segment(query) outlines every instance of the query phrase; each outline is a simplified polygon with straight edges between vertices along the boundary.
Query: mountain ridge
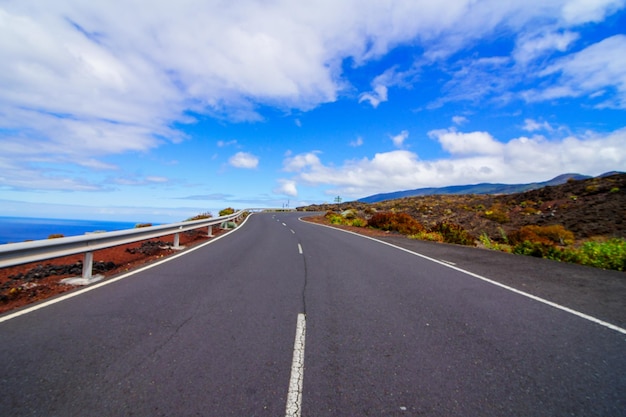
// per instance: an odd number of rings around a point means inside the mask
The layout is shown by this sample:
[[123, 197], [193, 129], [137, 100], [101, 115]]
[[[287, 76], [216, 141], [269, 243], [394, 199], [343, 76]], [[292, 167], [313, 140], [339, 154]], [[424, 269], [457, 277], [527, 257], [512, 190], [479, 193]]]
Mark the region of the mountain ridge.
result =
[[[560, 185], [565, 183], [570, 180], [580, 180], [594, 178], [591, 176], [575, 173], [565, 173], [546, 181], [520, 184], [485, 183], [439, 187], [430, 187], [385, 193], [376, 194], [356, 200], [358, 202], [369, 203], [373, 203], [401, 198], [418, 196], [452, 194], [450, 195], [467, 194], [510, 194], [538, 189], [548, 186]], [[597, 177], [604, 177], [620, 173], [622, 172], [612, 171], [600, 175]]]

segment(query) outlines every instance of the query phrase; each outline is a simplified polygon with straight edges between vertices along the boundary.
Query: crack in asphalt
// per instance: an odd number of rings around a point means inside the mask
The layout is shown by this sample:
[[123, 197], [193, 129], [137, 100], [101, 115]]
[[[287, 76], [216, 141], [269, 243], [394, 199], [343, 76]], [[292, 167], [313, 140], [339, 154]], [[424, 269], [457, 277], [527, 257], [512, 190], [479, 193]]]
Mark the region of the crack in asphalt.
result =
[[171, 341], [188, 322], [192, 320], [193, 314], [179, 323], [174, 329], [166, 339], [160, 343], [148, 354], [144, 356], [143, 360], [142, 360], [133, 366], [130, 367], [128, 371], [123, 375], [121, 379], [125, 380], [132, 374], [144, 363], [152, 358], [154, 358], [160, 350]]

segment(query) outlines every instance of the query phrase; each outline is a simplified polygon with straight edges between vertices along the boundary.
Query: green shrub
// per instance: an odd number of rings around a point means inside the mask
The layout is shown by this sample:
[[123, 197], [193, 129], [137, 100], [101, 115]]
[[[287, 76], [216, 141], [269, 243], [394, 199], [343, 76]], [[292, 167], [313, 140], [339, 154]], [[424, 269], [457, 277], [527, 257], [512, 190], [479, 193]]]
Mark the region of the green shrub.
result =
[[325, 218], [332, 224], [343, 224], [344, 220], [344, 218], [339, 214], [332, 211], [327, 211], [326, 215], [325, 213]]
[[331, 224], [344, 224], [344, 218], [339, 215], [333, 215], [328, 218]]
[[439, 242], [444, 242], [444, 236], [437, 232], [431, 232], [423, 231], [425, 232], [420, 232], [416, 234], [408, 236], [410, 239], [414, 239], [430, 241]]
[[573, 247], [560, 247], [552, 243], [524, 241], [515, 245], [512, 253], [546, 258], [563, 262], [575, 263], [600, 268], [621, 271], [626, 271], [626, 239], [615, 238], [604, 242], [590, 241], [583, 243], [581, 247], [577, 248]]
[[364, 219], [359, 217], [357, 211], [353, 209], [349, 209], [344, 211], [340, 214], [330, 210], [326, 212], [325, 217], [329, 223], [333, 224], [360, 227], [366, 227], [368, 222]]
[[356, 218], [351, 220], [349, 225], [357, 227], [366, 227], [367, 225], [367, 221], [364, 219], [360, 218]]
[[[479, 238], [479, 240], [484, 247], [491, 250], [495, 250], [509, 253], [513, 252], [511, 246], [507, 244], [508, 241], [504, 235], [504, 244], [499, 243], [491, 240], [487, 234], [483, 233]], [[502, 230], [501, 233], [505, 233]]]
[[419, 222], [409, 215], [405, 213], [385, 212], [381, 212], [373, 215], [368, 221], [368, 226], [382, 230], [389, 231], [395, 231], [407, 235], [411, 235], [416, 234], [425, 230], [423, 226]]
[[615, 238], [604, 242], [587, 241], [579, 249], [579, 263], [600, 268], [622, 271], [626, 271], [626, 239]]
[[152, 223], [139, 223], [134, 226], [136, 228], [141, 228], [148, 227], [152, 226]]
[[230, 215], [235, 213], [235, 209], [231, 207], [229, 207], [224, 209], [220, 211], [219, 212], [219, 216], [225, 216]]
[[441, 222], [436, 225], [429, 231], [439, 233], [443, 236], [444, 242], [449, 243], [472, 246], [476, 245], [475, 244], [475, 238], [461, 226], [453, 223]]
[[550, 254], [554, 258], [554, 253], [555, 245], [548, 243], [525, 240], [515, 245], [512, 250], [513, 253], [523, 255], [537, 257], [541, 258], [544, 257], [549, 257]]

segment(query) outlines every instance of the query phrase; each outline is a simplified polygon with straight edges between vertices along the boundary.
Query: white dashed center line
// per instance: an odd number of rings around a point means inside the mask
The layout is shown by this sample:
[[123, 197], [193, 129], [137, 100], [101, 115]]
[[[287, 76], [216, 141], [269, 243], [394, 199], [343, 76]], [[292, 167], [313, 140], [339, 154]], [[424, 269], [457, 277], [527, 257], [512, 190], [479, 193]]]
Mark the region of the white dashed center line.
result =
[[304, 361], [305, 337], [306, 329], [306, 318], [304, 314], [298, 314], [295, 339], [290, 381], [286, 407], [286, 417], [301, 417], [302, 390], [303, 383]]

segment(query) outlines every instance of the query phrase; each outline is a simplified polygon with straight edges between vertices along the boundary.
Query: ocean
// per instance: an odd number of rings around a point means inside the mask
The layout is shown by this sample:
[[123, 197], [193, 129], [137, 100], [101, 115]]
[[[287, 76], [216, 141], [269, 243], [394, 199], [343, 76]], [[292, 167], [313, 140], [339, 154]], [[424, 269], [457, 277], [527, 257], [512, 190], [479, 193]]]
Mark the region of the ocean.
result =
[[85, 220], [53, 219], [17, 217], [6, 217], [0, 216], [0, 244], [23, 242], [29, 240], [34, 240], [47, 239], [50, 234], [62, 234], [67, 237], [68, 236], [84, 235], [85, 233], [99, 231], [110, 231], [130, 229], [134, 228], [136, 223], [128, 222]]

